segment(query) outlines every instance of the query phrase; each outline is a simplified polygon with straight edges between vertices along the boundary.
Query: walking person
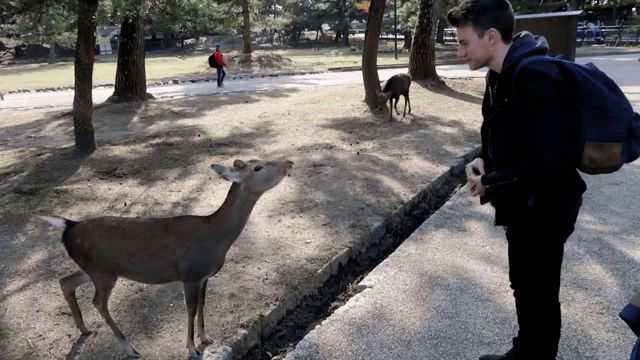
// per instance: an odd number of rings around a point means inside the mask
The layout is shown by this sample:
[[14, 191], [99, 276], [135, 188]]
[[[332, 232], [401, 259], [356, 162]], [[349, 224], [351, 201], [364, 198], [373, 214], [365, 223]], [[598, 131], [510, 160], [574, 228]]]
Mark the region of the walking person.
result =
[[514, 80], [514, 72], [519, 63], [528, 57], [548, 54], [548, 45], [544, 38], [525, 32], [513, 36], [515, 21], [512, 6], [507, 0], [464, 0], [459, 6], [449, 11], [447, 19], [457, 30], [458, 56], [465, 60], [471, 70], [489, 67], [482, 109], [483, 121], [481, 129], [482, 146], [481, 155], [466, 166], [466, 175], [472, 196], [479, 196], [482, 204], [490, 202], [495, 209], [495, 225], [504, 227], [508, 246], [509, 279], [513, 292], [519, 329], [510, 350], [503, 355], [482, 355], [479, 360], [555, 360], [557, 355], [561, 326], [561, 311], [559, 297], [564, 244], [573, 231], [586, 186], [575, 167], [580, 147], [579, 124], [571, 98], [571, 91], [554, 64], [547, 62], [539, 62], [522, 66]]
[[215, 46], [214, 57], [217, 64], [216, 71], [217, 69], [217, 87], [224, 87], [224, 80], [226, 73], [224, 69], [227, 65], [224, 60], [223, 55], [220, 49], [220, 44], [216, 44]]

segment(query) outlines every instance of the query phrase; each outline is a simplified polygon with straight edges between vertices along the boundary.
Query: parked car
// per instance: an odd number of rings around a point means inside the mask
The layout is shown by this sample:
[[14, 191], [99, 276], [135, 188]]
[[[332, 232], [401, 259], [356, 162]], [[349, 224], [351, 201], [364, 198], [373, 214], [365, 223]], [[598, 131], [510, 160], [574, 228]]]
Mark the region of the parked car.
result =
[[577, 24], [576, 33], [577, 37], [583, 41], [585, 40], [595, 40], [603, 37], [603, 32], [599, 26], [594, 23], [590, 22], [581, 22]]

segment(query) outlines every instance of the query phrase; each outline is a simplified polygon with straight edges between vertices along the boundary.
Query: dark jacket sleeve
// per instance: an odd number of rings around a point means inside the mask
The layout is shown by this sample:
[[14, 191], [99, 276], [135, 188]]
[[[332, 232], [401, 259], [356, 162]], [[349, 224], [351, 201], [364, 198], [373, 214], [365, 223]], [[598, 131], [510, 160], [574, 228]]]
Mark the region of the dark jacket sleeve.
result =
[[619, 315], [625, 322], [635, 334], [636, 336], [640, 336], [640, 308], [632, 304], [627, 304], [622, 310]]

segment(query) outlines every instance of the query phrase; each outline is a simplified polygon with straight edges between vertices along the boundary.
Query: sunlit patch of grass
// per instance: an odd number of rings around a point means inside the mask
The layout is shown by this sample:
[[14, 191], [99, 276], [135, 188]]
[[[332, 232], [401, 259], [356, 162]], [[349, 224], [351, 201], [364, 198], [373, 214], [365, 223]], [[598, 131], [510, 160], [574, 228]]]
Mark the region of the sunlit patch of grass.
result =
[[9, 175], [23, 173], [27, 173], [32, 172], [36, 165], [34, 162], [27, 161], [29, 162], [23, 162], [6, 167], [2, 168], [0, 168], [0, 175]]
[[255, 326], [261, 322], [265, 315], [260, 312], [256, 312], [255, 314], [251, 316], [248, 320], [245, 321], [240, 325], [244, 328], [251, 328]]

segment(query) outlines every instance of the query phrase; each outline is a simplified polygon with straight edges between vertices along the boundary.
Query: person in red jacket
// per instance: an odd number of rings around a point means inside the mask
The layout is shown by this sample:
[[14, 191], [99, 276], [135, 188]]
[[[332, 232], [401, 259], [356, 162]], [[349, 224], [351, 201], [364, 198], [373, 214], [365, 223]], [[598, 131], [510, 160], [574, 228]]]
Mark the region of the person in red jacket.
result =
[[220, 44], [216, 44], [215, 46], [214, 57], [216, 62], [218, 66], [216, 67], [217, 73], [217, 86], [220, 87], [224, 87], [223, 81], [226, 74], [225, 70], [223, 69], [228, 66], [227, 65], [224, 60], [223, 55], [220, 49]]

